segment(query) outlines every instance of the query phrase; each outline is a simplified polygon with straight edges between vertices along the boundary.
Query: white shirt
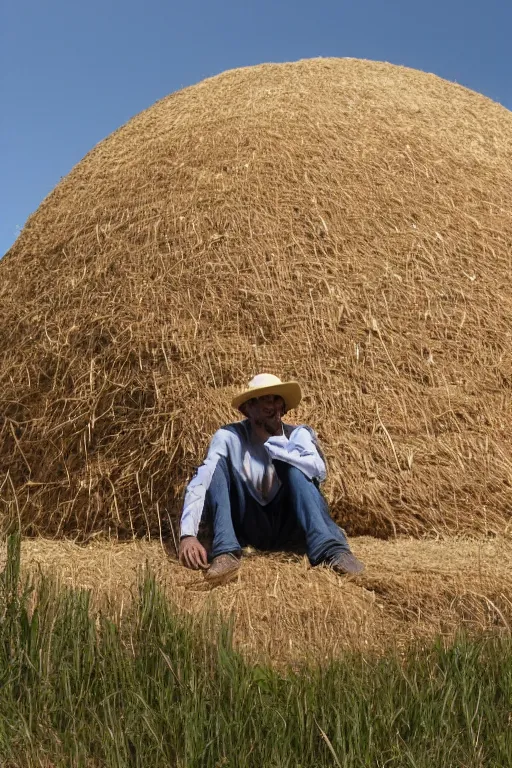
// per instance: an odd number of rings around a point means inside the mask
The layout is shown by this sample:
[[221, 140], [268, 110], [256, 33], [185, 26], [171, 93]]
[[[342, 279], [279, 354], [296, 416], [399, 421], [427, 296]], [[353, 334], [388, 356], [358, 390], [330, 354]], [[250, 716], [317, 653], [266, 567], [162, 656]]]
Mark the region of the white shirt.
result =
[[272, 436], [264, 443], [253, 438], [248, 419], [221, 427], [214, 435], [211, 441], [206, 458], [187, 487], [181, 520], [181, 536], [197, 535], [205, 501], [205, 497], [219, 459], [225, 456], [230, 462], [233, 470], [237, 472], [250, 493], [258, 503], [264, 506], [274, 500], [281, 486], [272, 460], [280, 460], [298, 468], [310, 479], [315, 479], [321, 482], [326, 478], [326, 465], [318, 445], [315, 432], [305, 425], [295, 426], [283, 424], [283, 434], [279, 436]]

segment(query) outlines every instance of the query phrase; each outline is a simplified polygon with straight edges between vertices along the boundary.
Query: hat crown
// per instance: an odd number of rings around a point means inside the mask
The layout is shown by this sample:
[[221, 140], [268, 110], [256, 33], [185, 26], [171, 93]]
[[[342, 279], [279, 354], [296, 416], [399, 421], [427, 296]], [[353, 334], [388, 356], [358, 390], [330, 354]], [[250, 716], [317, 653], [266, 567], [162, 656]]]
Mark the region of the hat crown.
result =
[[299, 384], [295, 381], [284, 382], [275, 375], [267, 373], [259, 373], [249, 383], [247, 389], [239, 394], [231, 401], [234, 408], [241, 410], [241, 406], [247, 401], [261, 396], [274, 394], [283, 398], [285, 405], [286, 411], [293, 409], [298, 405], [301, 399], [301, 392]]
[[276, 376], [272, 374], [265, 373], [261, 373], [256, 375], [249, 383], [249, 389], [268, 387], [282, 384], [282, 381]]

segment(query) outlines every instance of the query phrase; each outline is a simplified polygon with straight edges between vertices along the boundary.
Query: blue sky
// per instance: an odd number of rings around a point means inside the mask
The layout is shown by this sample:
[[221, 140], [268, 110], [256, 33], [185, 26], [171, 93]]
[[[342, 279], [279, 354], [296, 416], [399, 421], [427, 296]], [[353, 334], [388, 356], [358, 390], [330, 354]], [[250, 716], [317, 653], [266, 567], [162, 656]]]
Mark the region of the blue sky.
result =
[[164, 95], [227, 69], [269, 61], [288, 61], [317, 56], [348, 56], [387, 61], [429, 71], [483, 93], [512, 110], [512, 0], [309, 0], [238, 0], [191, 0], [187, 2], [115, 0], [2, 0], [0, 12], [0, 256], [9, 248], [27, 217], [58, 182], [98, 141]]

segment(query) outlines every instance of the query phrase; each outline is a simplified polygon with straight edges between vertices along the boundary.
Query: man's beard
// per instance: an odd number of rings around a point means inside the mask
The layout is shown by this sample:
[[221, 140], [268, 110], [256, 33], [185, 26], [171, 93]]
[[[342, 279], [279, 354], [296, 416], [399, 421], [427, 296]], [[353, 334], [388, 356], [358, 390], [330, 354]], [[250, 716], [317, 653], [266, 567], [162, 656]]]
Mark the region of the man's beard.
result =
[[257, 426], [265, 430], [268, 434], [273, 436], [278, 435], [282, 433], [282, 422], [280, 416], [277, 415], [271, 418], [259, 419], [256, 422]]

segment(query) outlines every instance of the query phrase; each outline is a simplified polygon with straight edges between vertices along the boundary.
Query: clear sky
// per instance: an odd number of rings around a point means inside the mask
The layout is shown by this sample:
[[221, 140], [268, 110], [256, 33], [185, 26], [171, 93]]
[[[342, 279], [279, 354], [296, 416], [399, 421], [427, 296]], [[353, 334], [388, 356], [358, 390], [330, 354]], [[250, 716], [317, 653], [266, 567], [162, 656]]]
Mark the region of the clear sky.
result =
[[227, 69], [271, 61], [287, 61], [320, 56], [347, 56], [392, 62], [432, 72], [483, 93], [512, 110], [512, 0], [138, 0], [2, 0], [0, 8], [0, 256], [10, 247], [27, 217], [68, 171], [99, 141], [136, 114], [169, 93]]

